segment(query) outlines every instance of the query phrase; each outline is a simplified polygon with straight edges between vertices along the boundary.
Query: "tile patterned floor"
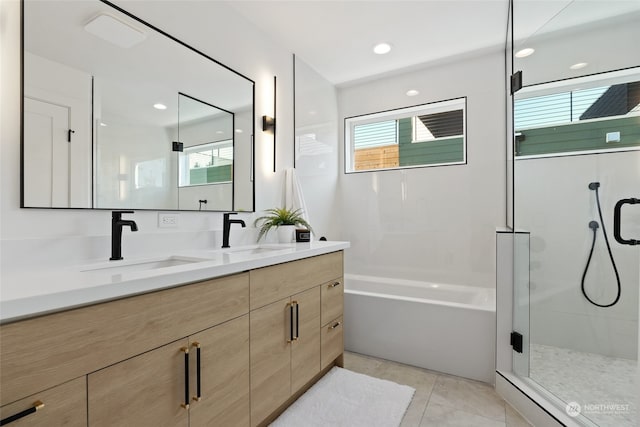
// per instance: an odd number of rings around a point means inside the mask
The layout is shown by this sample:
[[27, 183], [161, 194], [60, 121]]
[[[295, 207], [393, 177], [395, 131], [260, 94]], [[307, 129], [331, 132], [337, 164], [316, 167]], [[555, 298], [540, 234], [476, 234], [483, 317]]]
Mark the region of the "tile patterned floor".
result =
[[490, 385], [475, 381], [375, 358], [354, 353], [345, 352], [345, 368], [375, 377], [385, 379], [414, 387], [416, 391], [400, 427], [423, 427], [427, 426], [444, 427], [525, 427], [530, 426], [518, 413], [501, 399]]
[[[538, 344], [531, 344], [530, 378], [565, 402], [577, 402], [585, 408], [584, 415], [600, 426], [605, 427], [633, 427], [639, 425], [638, 410], [636, 406], [638, 391], [637, 361], [610, 357]], [[597, 410], [589, 412], [586, 405], [613, 404], [621, 405], [622, 410], [611, 413], [606, 410]]]

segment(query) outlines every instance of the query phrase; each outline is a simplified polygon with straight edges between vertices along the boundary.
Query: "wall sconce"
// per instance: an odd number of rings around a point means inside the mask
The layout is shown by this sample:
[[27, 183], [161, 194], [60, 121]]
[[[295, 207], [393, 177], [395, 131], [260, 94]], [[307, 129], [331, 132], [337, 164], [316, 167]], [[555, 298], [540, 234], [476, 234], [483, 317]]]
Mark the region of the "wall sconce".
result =
[[264, 132], [268, 132], [273, 134], [273, 172], [276, 173], [276, 118], [276, 76], [274, 76], [274, 80], [273, 111], [273, 117], [268, 116], [266, 115], [262, 116], [262, 127]]

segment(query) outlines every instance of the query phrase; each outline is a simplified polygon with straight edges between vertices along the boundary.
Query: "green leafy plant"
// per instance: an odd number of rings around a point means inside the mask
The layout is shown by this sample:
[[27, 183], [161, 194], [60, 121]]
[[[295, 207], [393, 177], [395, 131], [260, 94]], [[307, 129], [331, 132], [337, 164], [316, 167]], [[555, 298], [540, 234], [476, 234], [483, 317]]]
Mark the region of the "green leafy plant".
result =
[[284, 208], [271, 208], [264, 211], [268, 214], [257, 218], [254, 222], [254, 226], [259, 226], [259, 230], [258, 241], [273, 228], [286, 225], [303, 226], [311, 231], [313, 230], [310, 225], [302, 216], [302, 209], [296, 209], [295, 210]]

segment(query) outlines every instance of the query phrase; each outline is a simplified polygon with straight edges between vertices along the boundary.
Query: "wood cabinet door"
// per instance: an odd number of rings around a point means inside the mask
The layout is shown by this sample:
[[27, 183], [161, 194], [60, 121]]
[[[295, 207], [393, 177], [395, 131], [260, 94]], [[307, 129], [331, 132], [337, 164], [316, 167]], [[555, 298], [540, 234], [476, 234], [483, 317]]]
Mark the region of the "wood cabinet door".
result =
[[[190, 350], [194, 363], [191, 364], [191, 378], [192, 402], [190, 409], [190, 427], [223, 426], [249, 426], [250, 421], [249, 344], [249, 316], [245, 315], [204, 331], [190, 337]], [[200, 352], [200, 375], [201, 397], [197, 400], [197, 351], [199, 346]]]
[[251, 389], [251, 425], [256, 426], [289, 398], [291, 391], [291, 345], [288, 341], [290, 337], [290, 299], [286, 298], [250, 312], [250, 367]]
[[[182, 407], [185, 397], [185, 355], [181, 348], [188, 348], [188, 339], [183, 339], [116, 364], [88, 375], [88, 414], [89, 426], [94, 427], [106, 426], [110, 427], [119, 426], [126, 427], [137, 426], [188, 427], [189, 419], [188, 409]], [[195, 358], [190, 356], [190, 364]]]
[[320, 322], [321, 312], [320, 305], [320, 287], [315, 287], [291, 297], [292, 302], [296, 302], [297, 309], [297, 339], [292, 343], [291, 388], [293, 394], [314, 377], [320, 370]]
[[80, 427], [87, 425], [86, 386], [86, 380], [84, 376], [48, 390], [41, 392], [4, 406], [0, 408], [0, 419], [4, 420], [36, 406], [37, 401], [43, 405], [39, 410], [10, 423], [12, 427], [49, 427], [53, 426]]

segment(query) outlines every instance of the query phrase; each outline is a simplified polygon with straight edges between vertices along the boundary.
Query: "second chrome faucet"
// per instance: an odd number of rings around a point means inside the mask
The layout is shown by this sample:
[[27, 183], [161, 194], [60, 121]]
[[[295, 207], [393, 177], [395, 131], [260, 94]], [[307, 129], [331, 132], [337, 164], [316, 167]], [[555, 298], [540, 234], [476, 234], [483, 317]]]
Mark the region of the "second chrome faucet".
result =
[[230, 215], [236, 215], [237, 213], [232, 212], [230, 213], [223, 213], [223, 241], [222, 248], [230, 248], [229, 243], [229, 239], [231, 224], [240, 224], [243, 228], [247, 226], [243, 220], [239, 220], [230, 219]]

